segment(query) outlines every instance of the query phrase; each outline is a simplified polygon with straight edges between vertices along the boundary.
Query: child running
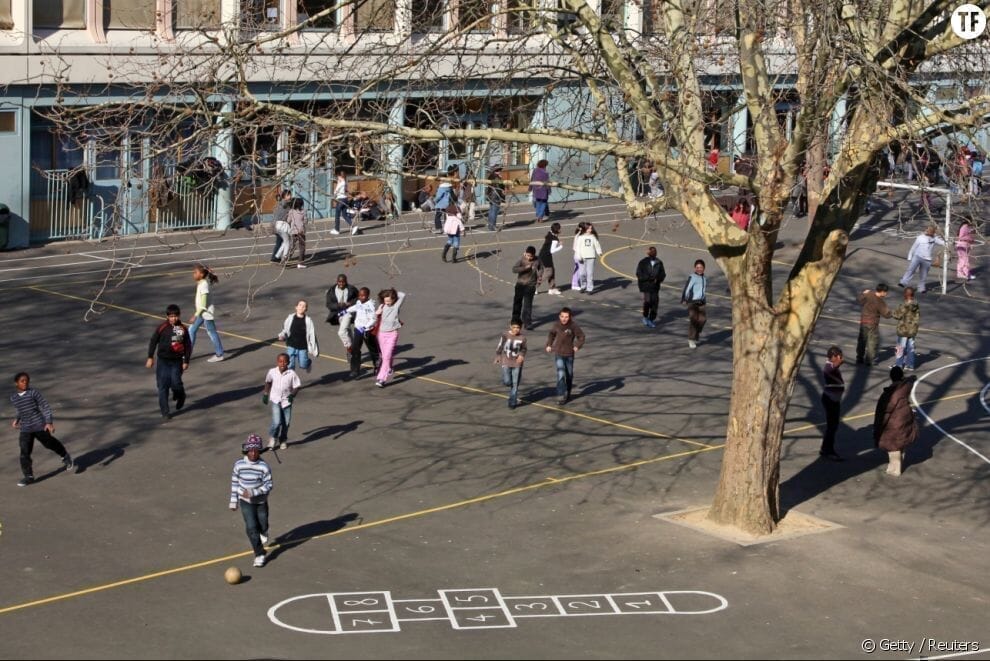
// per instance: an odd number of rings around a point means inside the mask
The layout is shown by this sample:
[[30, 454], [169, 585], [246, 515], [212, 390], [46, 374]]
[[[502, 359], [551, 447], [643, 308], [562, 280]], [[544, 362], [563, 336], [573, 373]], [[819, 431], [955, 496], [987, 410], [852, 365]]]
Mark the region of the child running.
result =
[[46, 448], [59, 455], [66, 470], [71, 470], [74, 466], [73, 460], [61, 442], [53, 436], [54, 426], [52, 409], [39, 391], [30, 387], [30, 375], [26, 372], [19, 372], [13, 377], [17, 391], [9, 397], [16, 411], [16, 417], [12, 422], [12, 427], [19, 431], [20, 461], [23, 477], [17, 484], [20, 488], [34, 483], [32, 456], [34, 441], [38, 440]]
[[261, 459], [262, 441], [260, 436], [252, 433], [242, 446], [242, 452], [247, 456], [235, 462], [232, 473], [229, 507], [233, 511], [240, 507], [245, 524], [246, 533], [255, 556], [254, 567], [264, 567], [266, 560], [266, 555], [264, 545], [268, 543], [269, 518], [268, 497], [273, 487], [271, 471], [267, 463]]
[[270, 369], [266, 376], [262, 400], [263, 404], [270, 405], [271, 411], [270, 437], [268, 444], [268, 449], [275, 449], [276, 439], [280, 442], [279, 449], [286, 449], [288, 432], [292, 416], [292, 403], [301, 385], [299, 377], [290, 366], [290, 356], [285, 353], [280, 353], [276, 360], [276, 367]]
[[194, 347], [196, 336], [200, 327], [205, 325], [209, 337], [214, 347], [214, 356], [210, 357], [207, 362], [219, 362], [224, 360], [224, 350], [215, 323], [215, 311], [212, 299], [211, 285], [218, 283], [218, 277], [205, 265], [198, 263], [193, 268], [193, 278], [197, 285], [195, 299], [195, 312], [189, 322], [190, 351]]

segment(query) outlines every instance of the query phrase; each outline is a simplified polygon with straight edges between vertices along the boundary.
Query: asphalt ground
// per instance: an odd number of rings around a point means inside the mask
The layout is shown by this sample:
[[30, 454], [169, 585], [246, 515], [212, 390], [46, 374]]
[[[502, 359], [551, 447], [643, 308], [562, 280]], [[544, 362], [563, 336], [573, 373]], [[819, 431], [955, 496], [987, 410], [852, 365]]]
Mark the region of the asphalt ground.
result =
[[[568, 238], [579, 220], [594, 220], [604, 247], [596, 294], [537, 295], [520, 408], [510, 411], [491, 355], [512, 308], [511, 266], [527, 245], [539, 245], [547, 227], [532, 225], [525, 207], [511, 208], [503, 232], [468, 232], [458, 265], [440, 262], [441, 241], [414, 214], [391, 226], [371, 223], [363, 235], [331, 237], [325, 222], [309, 233], [310, 268], [282, 270], [268, 262], [271, 239], [249, 229], [51, 246], [0, 255], [0, 289], [5, 315], [0, 374], [26, 370], [56, 411], [56, 433], [78, 462], [73, 474], [63, 473], [57, 457], [38, 445], [34, 451], [36, 484], [19, 489], [16, 432], [10, 429], [0, 476], [0, 652], [3, 658], [822, 658], [989, 658], [987, 549], [990, 544], [990, 284], [984, 243], [973, 249], [979, 280], [938, 295], [932, 275], [922, 306], [916, 397], [926, 419], [900, 479], [883, 475], [884, 457], [872, 448], [870, 424], [887, 369], [843, 366], [848, 386], [837, 448], [848, 461], [825, 464], [817, 454], [823, 421], [819, 381], [826, 347], [835, 342], [854, 355], [858, 317], [855, 293], [883, 279], [894, 285], [922, 219], [910, 219], [913, 201], [896, 198], [862, 221], [805, 359], [790, 408], [781, 464], [783, 506], [837, 524], [827, 532], [747, 548], [654, 518], [657, 514], [710, 503], [720, 468], [731, 371], [731, 328], [725, 279], [710, 259], [709, 321], [698, 350], [687, 349], [687, 316], [676, 300], [695, 259], [706, 254], [690, 227], [675, 214], [628, 221], [614, 202], [586, 202], [554, 208]], [[307, 298], [317, 319], [321, 354], [295, 403], [289, 449], [263, 455], [273, 469], [270, 563], [255, 570], [240, 515], [227, 509], [230, 470], [248, 433], [267, 435], [268, 410], [259, 402], [264, 376], [280, 349], [275, 335], [299, 298]], [[394, 382], [378, 390], [369, 374], [350, 382], [335, 330], [322, 322], [324, 291], [342, 271], [354, 285], [407, 291]], [[153, 373], [143, 367], [148, 338], [169, 302], [191, 311], [195, 261], [206, 261], [222, 275], [215, 292], [227, 361], [210, 365], [211, 343], [202, 331], [185, 381], [189, 404], [168, 423], [158, 416]], [[553, 364], [541, 351], [548, 325], [566, 303], [589, 338], [576, 363], [575, 400], [562, 407], [555, 404]], [[657, 245], [667, 270], [657, 330], [642, 327], [633, 272], [647, 245]], [[783, 274], [796, 256], [804, 219], [786, 225], [777, 257]], [[893, 361], [894, 326], [882, 324], [883, 364]], [[246, 580], [233, 587], [222, 580], [226, 567], [239, 566]], [[569, 249], [555, 260], [569, 272]]]

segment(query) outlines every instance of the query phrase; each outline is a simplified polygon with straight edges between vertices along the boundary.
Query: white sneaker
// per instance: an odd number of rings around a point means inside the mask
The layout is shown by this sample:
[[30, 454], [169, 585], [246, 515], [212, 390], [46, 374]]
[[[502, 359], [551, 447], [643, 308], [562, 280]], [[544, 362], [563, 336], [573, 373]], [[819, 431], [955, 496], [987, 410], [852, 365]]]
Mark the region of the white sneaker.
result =
[[339, 235], [339, 231], [335, 229], [331, 229], [330, 232], [331, 235]]
[[286, 450], [288, 446], [286, 442], [285, 443], [284, 441], [280, 443], [279, 449], [284, 450]]
[[689, 340], [688, 345], [689, 343], [689, 348], [694, 349], [698, 348], [697, 347], [697, 343], [695, 341], [691, 340]]
[[276, 446], [276, 440], [274, 437], [270, 437], [267, 446], [269, 450], [273, 450]]
[[303, 269], [307, 268], [307, 266], [303, 264], [298, 264], [297, 267], [297, 269]]
[[356, 235], [359, 231], [359, 226], [355, 224], [355, 225], [352, 226], [350, 234], [353, 235], [351, 236]]
[[551, 288], [548, 292], [549, 295], [561, 295], [561, 292], [556, 288]]
[[255, 557], [254, 562], [254, 567], [264, 567], [266, 560], [266, 555], [262, 554]]
[[269, 537], [268, 536], [264, 534], [259, 534], [260, 540], [263, 545], [267, 545], [269, 541]]
[[221, 362], [225, 359], [224, 355], [215, 355], [206, 360], [211, 363]]

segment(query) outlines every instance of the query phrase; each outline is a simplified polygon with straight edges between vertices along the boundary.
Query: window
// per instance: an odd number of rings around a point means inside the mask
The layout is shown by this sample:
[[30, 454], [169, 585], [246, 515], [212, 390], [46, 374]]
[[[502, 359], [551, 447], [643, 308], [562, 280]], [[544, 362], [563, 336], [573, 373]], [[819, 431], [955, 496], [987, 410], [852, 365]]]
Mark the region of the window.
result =
[[[325, 10], [330, 9], [339, 4], [338, 0], [299, 0], [298, 7], [298, 19], [300, 23]], [[337, 24], [336, 11], [331, 11], [325, 16], [321, 17], [307, 26], [308, 28], [319, 29], [337, 29]]]
[[84, 6], [85, 0], [33, 0], [33, 24], [34, 28], [53, 29], [78, 29], [85, 28], [84, 13]]
[[532, 27], [535, 14], [532, 10], [537, 0], [507, 0], [507, 23], [508, 31], [512, 33], [522, 33], [527, 31]]
[[111, 29], [146, 29], [153, 30], [156, 26], [156, 0], [103, 0], [104, 22]]
[[412, 19], [411, 24], [413, 32], [419, 33], [443, 31], [444, 27], [444, 19], [445, 5], [444, 0], [412, 0]]
[[12, 29], [14, 26], [12, 18], [11, 5], [11, 0], [0, 0], [0, 29]]
[[491, 29], [492, 19], [491, 4], [491, 0], [458, 0], [458, 18], [459, 26], [463, 29], [468, 29], [474, 31], [486, 31]]
[[601, 17], [606, 24], [612, 29], [622, 29], [624, 22], [624, 0], [601, 0]]
[[356, 29], [359, 33], [365, 31], [389, 31], [393, 29], [393, 25], [395, 10], [394, 0], [357, 0], [356, 19]]
[[0, 134], [7, 134], [16, 133], [17, 127], [17, 113], [14, 111], [0, 111]]
[[177, 29], [216, 29], [220, 27], [220, 0], [177, 0], [175, 12]]
[[279, 0], [242, 0], [241, 4], [240, 21], [242, 28], [255, 29], [271, 29], [276, 27], [280, 21]]

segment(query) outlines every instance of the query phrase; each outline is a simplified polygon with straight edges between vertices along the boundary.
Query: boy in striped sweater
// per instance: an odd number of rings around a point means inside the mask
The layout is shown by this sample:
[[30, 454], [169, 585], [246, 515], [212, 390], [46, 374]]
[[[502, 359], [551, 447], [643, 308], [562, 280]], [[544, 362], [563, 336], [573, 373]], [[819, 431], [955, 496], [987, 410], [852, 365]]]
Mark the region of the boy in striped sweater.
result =
[[267, 463], [260, 459], [262, 440], [260, 436], [251, 434], [241, 448], [247, 457], [238, 460], [234, 465], [231, 480], [229, 508], [234, 511], [240, 506], [245, 525], [247, 535], [255, 555], [254, 567], [263, 567], [266, 561], [264, 545], [268, 543], [268, 495], [273, 487], [271, 471]]
[[54, 431], [53, 414], [50, 406], [38, 390], [30, 387], [30, 375], [26, 372], [19, 372], [14, 378], [17, 391], [9, 397], [16, 411], [17, 415], [11, 426], [19, 430], [20, 454], [20, 463], [24, 477], [18, 482], [18, 486], [28, 486], [34, 482], [31, 456], [36, 438], [43, 446], [59, 455], [67, 471], [74, 467], [73, 461], [61, 442], [52, 435]]

